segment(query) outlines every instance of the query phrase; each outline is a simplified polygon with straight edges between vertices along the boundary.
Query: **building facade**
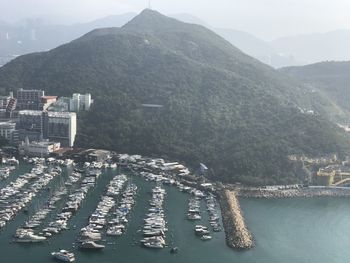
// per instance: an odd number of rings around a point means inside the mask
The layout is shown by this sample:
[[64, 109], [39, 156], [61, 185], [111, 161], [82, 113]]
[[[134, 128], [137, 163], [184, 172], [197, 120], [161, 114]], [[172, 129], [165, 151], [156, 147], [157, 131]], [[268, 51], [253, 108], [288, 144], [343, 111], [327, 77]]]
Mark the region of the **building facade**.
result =
[[58, 97], [56, 96], [43, 96], [41, 99], [40, 111], [41, 110], [47, 110], [52, 104], [56, 103]]
[[16, 124], [11, 122], [0, 122], [0, 136], [4, 138], [9, 141], [12, 141], [12, 136], [13, 134], [16, 129]]
[[38, 132], [43, 134], [44, 124], [43, 112], [42, 111], [34, 110], [23, 110], [18, 112], [18, 124], [17, 128], [29, 131]]
[[40, 90], [27, 90], [21, 89], [17, 91], [17, 109], [20, 110], [40, 110], [42, 99], [45, 95], [44, 91]]
[[46, 123], [45, 132], [45, 138], [47, 138], [51, 141], [57, 141], [61, 142], [61, 145], [67, 147], [73, 147], [77, 130], [77, 120], [76, 113], [66, 112], [46, 112], [46, 118], [45, 125]]
[[92, 103], [91, 94], [87, 93], [88, 94], [84, 94], [74, 93], [71, 99], [70, 100], [69, 107], [70, 111], [76, 112], [81, 111], [89, 111]]
[[51, 112], [28, 110], [19, 111], [19, 115], [17, 128], [19, 131], [19, 139], [23, 141], [27, 136], [30, 141], [41, 141], [43, 138], [51, 141], [55, 141], [60, 142], [62, 146], [68, 147], [72, 147], [74, 144], [75, 138], [77, 131], [77, 120], [76, 113], [64, 112]]
[[30, 143], [28, 139], [20, 145], [19, 146], [19, 154], [24, 155], [32, 157], [46, 157], [48, 156], [55, 151], [59, 150], [60, 148], [60, 143], [54, 142], [45, 141], [35, 142], [31, 142]]
[[3, 119], [8, 119], [12, 117], [13, 117], [13, 112], [16, 108], [17, 104], [17, 100], [13, 97], [13, 93], [12, 92], [7, 96], [0, 96], [0, 118]]

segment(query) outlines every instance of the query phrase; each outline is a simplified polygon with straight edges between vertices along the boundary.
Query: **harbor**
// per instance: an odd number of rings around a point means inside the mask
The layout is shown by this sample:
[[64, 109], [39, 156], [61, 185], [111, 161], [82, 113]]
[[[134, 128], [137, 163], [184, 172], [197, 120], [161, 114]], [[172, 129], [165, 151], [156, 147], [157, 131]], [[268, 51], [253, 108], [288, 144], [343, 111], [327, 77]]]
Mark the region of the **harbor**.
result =
[[[67, 229], [50, 237], [44, 242], [35, 244], [21, 243], [12, 243], [13, 237], [17, 229], [34, 216], [46, 201], [52, 199], [55, 195], [54, 189], [70, 181], [69, 175], [75, 171], [68, 167], [62, 166], [62, 172], [63, 184], [60, 176], [55, 178], [48, 184], [47, 190], [40, 191], [27, 207], [27, 212], [23, 210], [7, 223], [0, 233], [0, 242], [5, 260], [13, 262], [26, 262], [29, 255], [34, 262], [55, 262], [51, 255], [52, 252], [57, 252], [63, 249], [74, 253], [76, 262], [110, 262], [116, 258], [122, 257], [126, 263], [132, 263], [141, 260], [148, 263], [160, 261], [174, 262], [213, 262], [242, 261], [250, 263], [256, 262], [257, 257], [262, 263], [275, 262], [279, 258], [286, 258], [285, 262], [306, 262], [296, 256], [295, 250], [302, 254], [307, 261], [330, 262], [334, 259], [338, 262], [346, 262], [345, 257], [350, 256], [340, 252], [347, 251], [340, 245], [350, 241], [346, 235], [342, 235], [342, 230], [347, 224], [346, 219], [350, 214], [346, 199], [337, 198], [293, 199], [247, 199], [240, 196], [240, 207], [244, 214], [245, 220], [256, 241], [254, 248], [243, 253], [229, 248], [226, 244], [224, 231], [215, 232], [210, 223], [212, 219], [207, 209], [208, 202], [206, 198], [202, 198], [200, 202], [200, 210], [201, 220], [188, 220], [189, 200], [195, 196], [189, 193], [190, 189], [186, 187], [180, 187], [167, 183], [163, 183], [163, 187], [166, 192], [165, 203], [162, 205], [168, 230], [165, 236], [167, 246], [161, 249], [148, 249], [139, 242], [144, 238], [142, 232], [145, 216], [148, 212], [152, 191], [157, 185], [158, 176], [136, 173], [123, 168], [102, 170], [95, 186], [90, 189], [81, 206], [67, 222]], [[109, 224], [101, 231], [102, 235], [101, 243], [106, 246], [102, 252], [91, 252], [79, 249], [78, 238], [82, 230], [89, 222], [89, 218], [93, 213], [101, 200], [101, 196], [107, 195], [108, 186], [114, 177], [122, 174], [126, 175], [128, 179], [119, 195], [115, 207], [111, 209], [111, 216], [108, 220], [111, 224], [117, 216], [116, 212], [118, 208], [131, 207], [127, 210], [122, 209], [126, 215], [125, 231], [119, 236], [107, 235]], [[67, 203], [67, 197], [75, 191], [69, 189], [67, 194], [62, 194], [62, 199], [56, 202], [53, 209], [41, 223], [42, 227], [46, 226], [53, 221]], [[0, 190], [20, 176], [31, 171], [33, 164], [21, 163], [0, 186]], [[195, 233], [196, 224], [207, 227], [212, 237], [210, 241], [203, 241]], [[84, 176], [71, 186], [73, 190], [79, 188]], [[306, 248], [297, 245], [300, 238], [310, 245]], [[333, 224], [329, 231], [325, 229], [334, 219], [342, 223], [338, 225]], [[330, 232], [337, 233], [337, 239], [329, 239]], [[178, 247], [178, 252], [174, 254], [170, 252], [173, 247]], [[323, 252], [316, 249], [320, 246], [328, 247]], [[301, 219], [305, 224], [305, 228], [297, 224]], [[319, 208], [328, 206], [327, 213]], [[34, 234], [38, 234], [43, 230], [39, 227]], [[281, 242], [287, 245], [281, 247]], [[120, 219], [125, 218], [123, 213]], [[127, 191], [128, 186], [132, 187]]]
[[[25, 158], [2, 182], [0, 189], [2, 196], [3, 209], [1, 213], [3, 225], [0, 235], [0, 242], [7, 240], [12, 248], [35, 250], [49, 246], [53, 250], [45, 256], [51, 255], [57, 258], [64, 258], [77, 260], [89, 250], [118, 251], [121, 244], [128, 240], [130, 246], [136, 250], [145, 251], [162, 248], [168, 254], [183, 254], [179, 237], [189, 239], [173, 225], [172, 219], [178, 221], [182, 224], [186, 224], [189, 229], [187, 234], [194, 238], [195, 242], [209, 244], [222, 239], [220, 211], [215, 203], [214, 196], [208, 195], [203, 191], [183, 184], [175, 177], [177, 173], [189, 172], [179, 164], [163, 165], [164, 161], [148, 159], [140, 159], [136, 155], [134, 163], [129, 161], [128, 166], [105, 163], [76, 164], [72, 161], [52, 158]], [[198, 210], [202, 216], [194, 221], [188, 219], [188, 200], [194, 200]], [[169, 207], [180, 198], [187, 205], [177, 209], [177, 215], [168, 219], [168, 214], [173, 212]], [[197, 224], [208, 225], [208, 235], [202, 235], [200, 239], [194, 234]], [[57, 247], [66, 236], [75, 237], [69, 242]], [[166, 172], [161, 171], [160, 167], [166, 167]], [[23, 196], [28, 197], [23, 200], [16, 200]], [[126, 156], [121, 154], [121, 160]], [[175, 172], [171, 170], [176, 166]]]
[[[110, 160], [106, 162], [76, 163], [70, 159], [63, 160], [52, 158], [30, 158], [22, 160], [10, 170], [9, 176], [0, 181], [0, 191], [2, 195], [2, 227], [0, 233], [0, 245], [7, 248], [6, 252], [20, 262], [21, 254], [34, 253], [39, 263], [58, 258], [63, 258], [77, 262], [109, 262], [111, 258], [122, 256], [129, 259], [130, 263], [140, 258], [152, 263], [159, 258], [172, 262], [184, 259], [200, 260], [209, 263], [216, 259], [215, 254], [220, 251], [222, 261], [234, 258], [245, 258], [249, 263], [249, 255], [255, 255], [265, 247], [265, 237], [261, 233], [260, 222], [256, 221], [251, 205], [265, 200], [273, 203], [286, 202], [301, 202], [298, 198], [289, 199], [285, 198], [280, 199], [260, 195], [248, 195], [253, 192], [241, 187], [241, 192], [219, 188], [215, 191], [204, 189], [211, 184], [192, 183], [179, 174], [190, 174], [185, 167], [177, 163], [167, 163], [161, 159], [144, 158], [140, 156], [118, 155], [117, 163]], [[303, 190], [299, 189], [262, 189], [255, 193], [285, 193]], [[319, 190], [323, 194], [326, 188], [309, 188], [314, 193]], [[267, 224], [270, 219], [269, 215], [265, 215]], [[27, 197], [19, 200], [17, 197]], [[241, 253], [242, 248], [247, 252]]]

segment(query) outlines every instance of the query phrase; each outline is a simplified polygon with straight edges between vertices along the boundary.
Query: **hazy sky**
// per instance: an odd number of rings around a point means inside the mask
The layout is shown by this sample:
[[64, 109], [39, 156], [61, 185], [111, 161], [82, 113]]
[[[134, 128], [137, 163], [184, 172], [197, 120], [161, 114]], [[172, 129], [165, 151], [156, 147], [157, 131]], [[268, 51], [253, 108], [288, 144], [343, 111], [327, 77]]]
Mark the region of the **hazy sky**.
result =
[[[193, 14], [213, 26], [238, 29], [252, 33], [259, 37], [267, 40], [286, 35], [315, 32], [323, 32], [338, 29], [350, 29], [350, 0], [152, 0], [152, 8], [166, 14], [187, 13]], [[109, 15], [131, 12], [138, 12], [148, 6], [148, 0], [0, 0], [0, 20], [13, 21], [28, 17], [51, 17], [55, 19], [64, 17], [68, 22], [86, 21]]]

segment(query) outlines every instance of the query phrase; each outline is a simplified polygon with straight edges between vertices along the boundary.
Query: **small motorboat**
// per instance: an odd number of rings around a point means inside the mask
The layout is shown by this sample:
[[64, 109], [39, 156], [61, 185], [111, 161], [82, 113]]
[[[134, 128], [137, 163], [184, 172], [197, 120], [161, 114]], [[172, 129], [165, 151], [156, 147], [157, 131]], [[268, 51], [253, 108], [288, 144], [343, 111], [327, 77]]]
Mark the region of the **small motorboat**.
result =
[[212, 238], [212, 236], [208, 235], [203, 235], [202, 237], [201, 235], [201, 240], [206, 241], [213, 239]]

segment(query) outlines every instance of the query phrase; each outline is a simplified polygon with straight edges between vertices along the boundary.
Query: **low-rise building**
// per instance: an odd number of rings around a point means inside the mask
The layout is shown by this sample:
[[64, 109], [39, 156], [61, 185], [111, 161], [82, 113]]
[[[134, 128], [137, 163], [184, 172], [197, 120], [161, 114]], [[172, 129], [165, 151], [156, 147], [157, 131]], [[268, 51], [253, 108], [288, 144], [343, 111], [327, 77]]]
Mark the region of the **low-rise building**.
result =
[[104, 150], [93, 150], [87, 154], [87, 160], [91, 162], [95, 161], [99, 162], [107, 160], [110, 157], [111, 153], [110, 151]]
[[19, 154], [24, 155], [32, 157], [46, 157], [53, 153], [55, 151], [59, 150], [60, 148], [60, 143], [58, 142], [41, 141], [39, 142], [31, 142], [30, 143], [28, 139], [20, 145], [19, 146]]
[[47, 109], [48, 111], [61, 112], [69, 112], [70, 97], [59, 97], [56, 102], [55, 102], [48, 107]]
[[40, 105], [41, 110], [47, 110], [51, 105], [57, 101], [57, 96], [43, 96], [41, 99], [41, 107]]

